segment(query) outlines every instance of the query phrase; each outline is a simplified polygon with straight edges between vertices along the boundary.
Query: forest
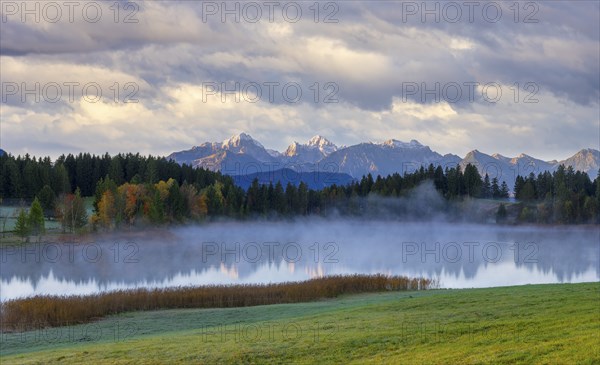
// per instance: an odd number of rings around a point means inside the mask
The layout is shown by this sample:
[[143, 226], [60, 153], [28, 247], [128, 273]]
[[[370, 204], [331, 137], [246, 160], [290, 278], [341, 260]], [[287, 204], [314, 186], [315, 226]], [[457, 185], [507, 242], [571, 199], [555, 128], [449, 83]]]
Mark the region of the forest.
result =
[[[591, 179], [587, 174], [562, 166], [552, 173], [548, 172], [517, 178], [513, 188], [515, 200], [509, 200], [509, 186], [487, 175], [482, 177], [475, 166], [467, 165], [463, 171], [460, 166], [443, 169], [439, 166], [430, 165], [409, 173], [374, 177], [370, 174], [345, 186], [332, 185], [320, 190], [310, 190], [304, 182], [284, 186], [280, 183], [266, 185], [254, 180], [246, 191], [235, 185], [232, 178], [220, 173], [177, 163], [164, 158], [135, 154], [99, 155], [83, 154], [63, 156], [53, 161], [48, 157], [35, 159], [28, 155], [15, 157], [7, 153], [0, 157], [1, 167], [0, 195], [3, 204], [22, 205], [31, 203], [28, 216], [23, 210], [17, 220], [16, 233], [25, 235], [43, 230], [43, 222], [40, 218], [40, 206], [44, 216], [59, 219], [64, 231], [76, 231], [84, 228], [94, 230], [112, 230], [121, 227], [199, 222], [226, 217], [234, 219], [289, 217], [311, 215], [367, 215], [382, 214], [381, 206], [387, 207], [383, 214], [397, 214], [419, 219], [419, 213], [409, 209], [405, 199], [413, 194], [416, 188], [428, 181], [446, 203], [460, 202], [482, 199], [497, 201], [496, 222], [507, 223], [507, 205], [516, 206], [516, 213], [512, 223], [573, 224], [599, 224], [600, 178]], [[433, 205], [443, 213], [458, 214], [451, 204]], [[87, 215], [83, 197], [93, 197], [93, 214]], [[427, 205], [428, 201], [423, 200], [418, 204]]]

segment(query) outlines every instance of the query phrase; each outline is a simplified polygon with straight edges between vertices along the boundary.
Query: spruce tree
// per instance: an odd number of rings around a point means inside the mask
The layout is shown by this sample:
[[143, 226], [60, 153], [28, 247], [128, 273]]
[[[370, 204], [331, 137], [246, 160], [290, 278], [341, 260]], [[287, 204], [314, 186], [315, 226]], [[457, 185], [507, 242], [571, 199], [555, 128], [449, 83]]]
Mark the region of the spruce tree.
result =
[[45, 185], [40, 191], [37, 196], [42, 207], [46, 214], [53, 214], [56, 204], [56, 195], [52, 189], [49, 185]]
[[32, 234], [37, 236], [42, 234], [45, 232], [45, 228], [43, 210], [40, 202], [37, 197], [36, 197], [32, 203], [29, 213], [28, 220], [29, 229]]
[[501, 193], [499, 183], [497, 177], [492, 178], [491, 191], [492, 198], [496, 199], [501, 197]]
[[488, 174], [486, 173], [484, 178], [483, 183], [481, 190], [481, 196], [486, 199], [491, 197], [491, 189], [490, 180]]
[[24, 209], [21, 209], [17, 218], [14, 230], [17, 235], [24, 239], [29, 236], [30, 231], [28, 221], [28, 217]]
[[501, 185], [500, 192], [500, 198], [509, 198], [509, 189], [507, 184], [504, 180]]

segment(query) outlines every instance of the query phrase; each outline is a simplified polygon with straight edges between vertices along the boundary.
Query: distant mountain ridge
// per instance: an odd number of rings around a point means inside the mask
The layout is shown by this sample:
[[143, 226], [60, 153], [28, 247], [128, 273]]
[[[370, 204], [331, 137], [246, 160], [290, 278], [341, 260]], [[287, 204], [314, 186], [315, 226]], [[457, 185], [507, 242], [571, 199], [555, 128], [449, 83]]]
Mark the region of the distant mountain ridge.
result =
[[332, 185], [346, 185], [355, 180], [348, 174], [317, 171], [309, 172], [300, 172], [290, 169], [280, 169], [280, 170], [261, 172], [257, 172], [245, 175], [231, 175], [236, 184], [244, 189], [248, 189], [255, 178], [261, 184], [267, 185], [271, 182], [274, 186], [279, 181], [285, 189], [288, 183], [298, 186], [300, 182], [304, 182], [309, 189], [319, 190]]
[[545, 171], [554, 171], [561, 164], [573, 167], [574, 170], [586, 172], [593, 180], [596, 176], [600, 165], [600, 151], [590, 148], [584, 149], [561, 161], [545, 161], [523, 154], [513, 158], [497, 154], [489, 155], [477, 150], [470, 151], [463, 159], [453, 154], [441, 155], [415, 140], [404, 142], [392, 139], [379, 143], [366, 142], [350, 146], [339, 147], [324, 137], [316, 136], [303, 144], [294, 141], [284, 152], [268, 150], [259, 142], [246, 133], [241, 133], [221, 142], [207, 142], [187, 150], [173, 153], [166, 157], [177, 162], [221, 172], [228, 175], [240, 176], [253, 174], [257, 177], [265, 179], [263, 173], [286, 169], [302, 173], [320, 172], [339, 173], [357, 179], [367, 174], [386, 176], [395, 173], [401, 174], [432, 164], [445, 168], [459, 165], [463, 168], [470, 163], [477, 167], [482, 176], [487, 173], [491, 179], [495, 177], [501, 182], [505, 180], [511, 189], [517, 175], [526, 176], [531, 173], [538, 174]]

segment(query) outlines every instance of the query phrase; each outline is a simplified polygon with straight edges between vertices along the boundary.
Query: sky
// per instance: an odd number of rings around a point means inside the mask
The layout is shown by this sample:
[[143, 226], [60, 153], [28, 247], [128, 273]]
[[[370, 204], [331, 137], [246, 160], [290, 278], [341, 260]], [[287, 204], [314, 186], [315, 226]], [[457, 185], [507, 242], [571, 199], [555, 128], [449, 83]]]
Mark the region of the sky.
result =
[[323, 135], [338, 145], [415, 139], [438, 152], [464, 155], [473, 149], [512, 157], [524, 153], [547, 160], [564, 159], [584, 148], [600, 148], [600, 1], [464, 2], [359, 1], [335, 2], [289, 2], [131, 1], [41, 2], [1, 1], [0, 14], [0, 71], [2, 102], [0, 112], [0, 147], [14, 154], [56, 157], [64, 153], [137, 152], [164, 156], [209, 141], [220, 141], [244, 131], [269, 148], [281, 151], [294, 141], [305, 142], [315, 135]]

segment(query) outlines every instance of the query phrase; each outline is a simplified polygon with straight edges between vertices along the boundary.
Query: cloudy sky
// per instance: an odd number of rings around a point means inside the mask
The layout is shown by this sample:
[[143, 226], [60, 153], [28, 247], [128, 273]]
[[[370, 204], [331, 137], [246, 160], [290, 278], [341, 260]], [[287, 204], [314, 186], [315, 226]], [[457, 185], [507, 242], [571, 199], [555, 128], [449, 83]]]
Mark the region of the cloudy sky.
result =
[[366, 141], [380, 142], [392, 138], [407, 141], [415, 139], [441, 153], [465, 154], [472, 149], [514, 157], [522, 152], [544, 159], [563, 159], [583, 148], [599, 148], [600, 128], [600, 3], [596, 1], [494, 2], [428, 2], [426, 10], [421, 2], [379, 1], [325, 2], [233, 3], [191, 1], [75, 2], [71, 5], [28, 2], [24, 10], [22, 2], [2, 1], [0, 31], [0, 71], [2, 91], [0, 147], [14, 154], [57, 155], [70, 152], [137, 152], [164, 155], [208, 141], [219, 141], [239, 132], [247, 132], [268, 148], [283, 150], [294, 140], [302, 142], [319, 133], [341, 146]]

